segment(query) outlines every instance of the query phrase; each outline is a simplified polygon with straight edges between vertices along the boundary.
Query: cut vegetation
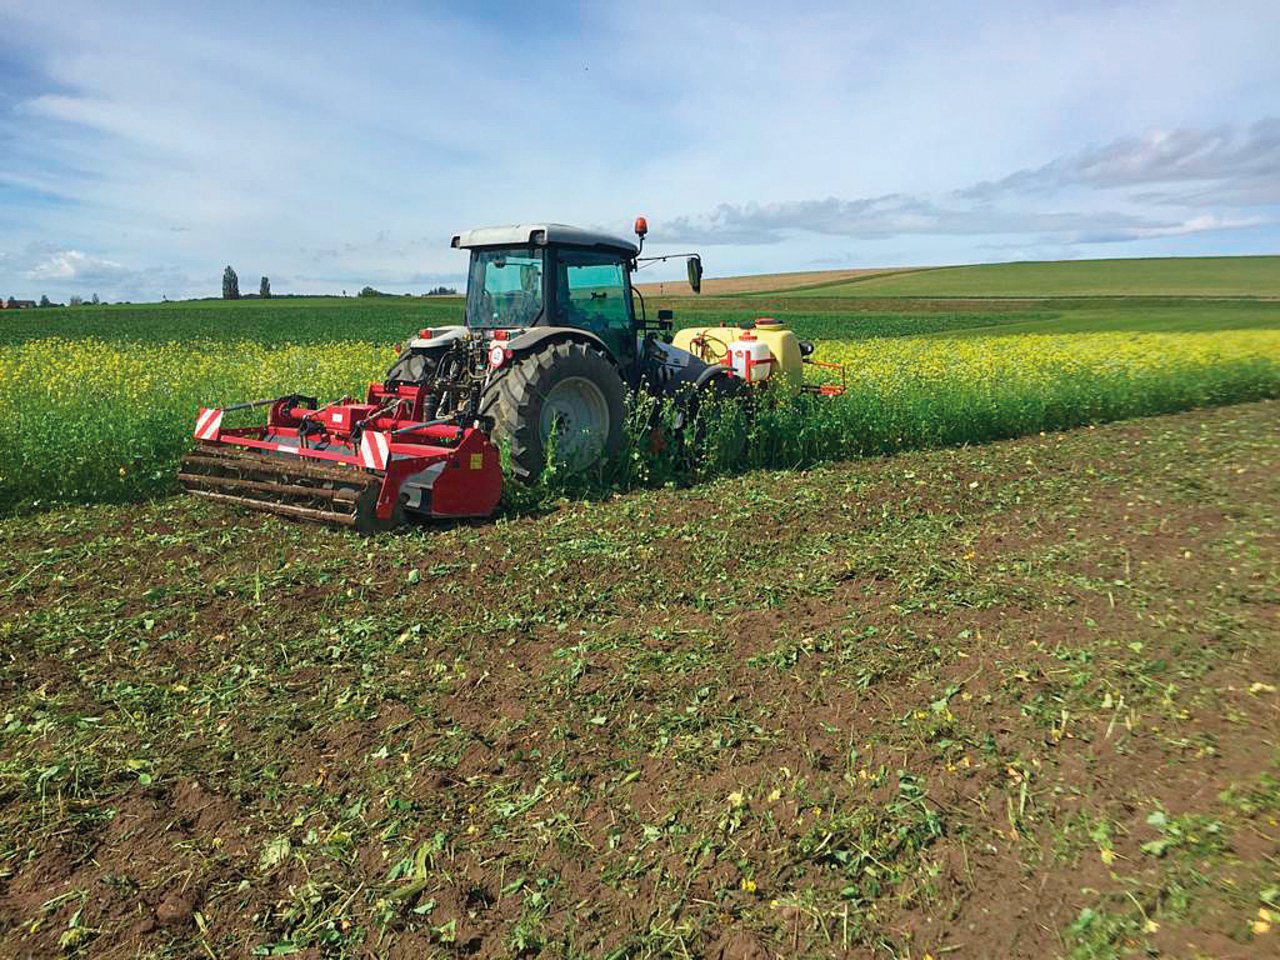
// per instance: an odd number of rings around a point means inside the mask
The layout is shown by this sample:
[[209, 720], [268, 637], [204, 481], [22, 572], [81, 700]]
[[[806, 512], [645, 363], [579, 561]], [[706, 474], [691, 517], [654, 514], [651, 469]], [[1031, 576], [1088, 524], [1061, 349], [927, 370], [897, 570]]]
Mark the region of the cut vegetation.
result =
[[9, 956], [93, 955], [586, 956], [1118, 957], [1141, 949], [1182, 956], [1260, 957], [1270, 942], [1256, 921], [1276, 905], [1280, 771], [1277, 765], [1280, 417], [1272, 402], [954, 451], [925, 452], [796, 474], [755, 474], [686, 491], [653, 491], [487, 527], [418, 532], [357, 545], [345, 535], [170, 499], [142, 508], [104, 507], [11, 520], [0, 526], [5, 701], [0, 755], [0, 953]]

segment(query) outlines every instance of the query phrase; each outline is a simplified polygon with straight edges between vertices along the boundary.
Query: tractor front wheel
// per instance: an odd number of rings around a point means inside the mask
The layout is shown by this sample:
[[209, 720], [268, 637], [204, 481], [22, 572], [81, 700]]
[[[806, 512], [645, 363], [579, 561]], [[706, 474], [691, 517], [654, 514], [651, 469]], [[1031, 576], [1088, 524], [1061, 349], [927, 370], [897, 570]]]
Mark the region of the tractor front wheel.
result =
[[496, 435], [509, 441], [513, 472], [520, 481], [533, 482], [549, 462], [572, 473], [584, 469], [601, 458], [617, 453], [623, 438], [626, 388], [618, 369], [601, 351], [579, 342], [558, 341], [517, 359], [514, 365], [490, 387], [481, 408], [494, 418]]

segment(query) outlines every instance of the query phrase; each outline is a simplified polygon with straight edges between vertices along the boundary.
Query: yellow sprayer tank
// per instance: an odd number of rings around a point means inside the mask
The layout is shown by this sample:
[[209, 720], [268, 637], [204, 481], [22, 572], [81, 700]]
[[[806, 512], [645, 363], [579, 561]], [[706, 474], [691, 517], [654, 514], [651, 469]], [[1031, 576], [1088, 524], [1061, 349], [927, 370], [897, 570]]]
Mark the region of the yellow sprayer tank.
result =
[[[775, 371], [770, 377], [781, 375], [798, 387], [803, 381], [803, 361], [798, 339], [783, 322], [772, 318], [759, 318], [751, 332], [755, 338], [767, 345], [776, 363]], [[691, 353], [707, 362], [722, 363], [730, 345], [740, 339], [746, 330], [734, 327], [683, 328], [674, 334], [673, 346]]]

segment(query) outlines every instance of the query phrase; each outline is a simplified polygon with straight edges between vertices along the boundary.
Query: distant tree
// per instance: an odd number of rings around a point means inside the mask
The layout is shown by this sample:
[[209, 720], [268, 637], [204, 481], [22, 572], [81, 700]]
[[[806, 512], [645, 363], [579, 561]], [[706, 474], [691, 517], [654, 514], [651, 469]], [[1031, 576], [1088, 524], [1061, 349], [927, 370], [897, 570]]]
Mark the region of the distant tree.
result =
[[52, 305], [47, 295], [42, 295], [39, 302], [39, 306], [43, 308], [48, 307]]
[[238, 283], [238, 276], [232, 267], [229, 264], [224, 271], [222, 283], [222, 298], [230, 300], [240, 299], [240, 295]]
[[431, 289], [427, 292], [426, 296], [450, 296], [457, 295], [457, 290], [454, 288], [441, 285]]
[[271, 290], [269, 277], [263, 276], [260, 282], [259, 297], [263, 299], [267, 299], [271, 297]]
[[92, 295], [91, 302], [92, 305], [100, 305], [101, 302], [98, 295], [96, 292]]
[[363, 297], [374, 297], [383, 296], [383, 293], [369, 286], [364, 286], [356, 296]]
[[79, 306], [83, 304], [83, 298], [77, 295], [72, 295], [69, 300], [69, 304], [72, 306]]

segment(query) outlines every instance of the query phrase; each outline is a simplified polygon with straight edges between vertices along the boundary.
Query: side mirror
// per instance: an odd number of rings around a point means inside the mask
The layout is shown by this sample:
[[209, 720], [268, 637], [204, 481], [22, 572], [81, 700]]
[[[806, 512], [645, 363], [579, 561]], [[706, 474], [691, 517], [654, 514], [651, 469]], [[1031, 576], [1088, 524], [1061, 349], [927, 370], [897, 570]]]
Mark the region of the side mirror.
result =
[[688, 258], [687, 263], [687, 273], [689, 284], [695, 294], [700, 293], [703, 270], [701, 259], [699, 255], [693, 255]]

